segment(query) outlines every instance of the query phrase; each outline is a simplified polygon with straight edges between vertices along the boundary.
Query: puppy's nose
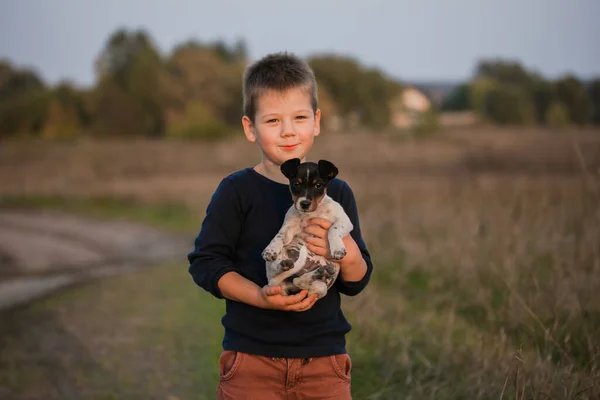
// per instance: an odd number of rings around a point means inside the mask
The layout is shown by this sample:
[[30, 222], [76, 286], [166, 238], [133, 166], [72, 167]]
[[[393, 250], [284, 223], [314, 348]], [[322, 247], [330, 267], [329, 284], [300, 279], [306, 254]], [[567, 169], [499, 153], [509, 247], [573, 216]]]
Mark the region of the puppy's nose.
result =
[[311, 201], [307, 200], [303, 200], [299, 202], [302, 209], [308, 209], [310, 207], [311, 203]]

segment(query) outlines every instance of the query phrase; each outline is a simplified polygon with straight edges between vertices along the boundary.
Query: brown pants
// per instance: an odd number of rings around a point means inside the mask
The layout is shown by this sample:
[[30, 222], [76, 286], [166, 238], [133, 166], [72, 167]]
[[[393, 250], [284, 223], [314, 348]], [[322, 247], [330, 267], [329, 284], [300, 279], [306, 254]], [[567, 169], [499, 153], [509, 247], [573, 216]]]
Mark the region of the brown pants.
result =
[[222, 400], [251, 400], [312, 399], [325, 400], [329, 399], [342, 400], [351, 399], [351, 360], [348, 354], [344, 354], [307, 359], [295, 358], [273, 358], [232, 351], [223, 351], [219, 359], [220, 379], [217, 389], [217, 399]]

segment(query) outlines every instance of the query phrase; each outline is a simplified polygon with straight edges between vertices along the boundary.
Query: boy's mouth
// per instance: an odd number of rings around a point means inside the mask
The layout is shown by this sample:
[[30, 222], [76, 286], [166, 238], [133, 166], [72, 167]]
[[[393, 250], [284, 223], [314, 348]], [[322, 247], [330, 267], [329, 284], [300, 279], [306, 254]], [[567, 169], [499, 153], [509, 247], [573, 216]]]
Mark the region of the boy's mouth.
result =
[[288, 151], [290, 151], [296, 149], [299, 145], [300, 144], [295, 144], [293, 145], [284, 145], [280, 146], [283, 150]]

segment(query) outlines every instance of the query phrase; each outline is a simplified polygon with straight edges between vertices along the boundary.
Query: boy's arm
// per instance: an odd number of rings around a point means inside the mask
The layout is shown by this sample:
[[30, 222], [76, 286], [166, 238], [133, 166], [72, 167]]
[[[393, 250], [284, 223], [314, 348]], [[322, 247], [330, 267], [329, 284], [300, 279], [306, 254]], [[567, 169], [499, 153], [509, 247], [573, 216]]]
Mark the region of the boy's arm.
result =
[[218, 285], [218, 281], [227, 273], [237, 271], [236, 267], [233, 262], [235, 250], [234, 246], [240, 234], [243, 218], [241, 201], [232, 183], [226, 177], [221, 182], [213, 195], [209, 204], [199, 233], [195, 240], [193, 251], [188, 254], [189, 272], [196, 284], [216, 297], [222, 299], [224, 298]]
[[230, 272], [222, 276], [218, 283], [219, 289], [224, 297], [231, 300], [245, 303], [259, 308], [301, 312], [310, 309], [319, 298], [316, 294], [307, 297], [308, 291], [304, 290], [297, 294], [286, 296], [282, 295], [281, 286], [276, 286], [272, 287], [266, 286], [261, 288], [253, 282], [247, 279], [235, 272]]
[[356, 265], [348, 265], [340, 275], [335, 284], [339, 292], [350, 296], [354, 296], [360, 293], [368, 284], [373, 270], [373, 266], [370, 254], [362, 237], [357, 204], [353, 192], [349, 186], [344, 182], [340, 202], [353, 225], [353, 229], [350, 234], [362, 257], [361, 262], [357, 262]]

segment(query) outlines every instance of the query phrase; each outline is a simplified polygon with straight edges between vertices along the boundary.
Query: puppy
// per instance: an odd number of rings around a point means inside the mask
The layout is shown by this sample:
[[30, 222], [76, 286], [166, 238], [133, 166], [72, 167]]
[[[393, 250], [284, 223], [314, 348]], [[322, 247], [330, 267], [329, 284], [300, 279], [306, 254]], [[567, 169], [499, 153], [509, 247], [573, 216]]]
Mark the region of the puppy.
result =
[[281, 172], [290, 180], [290, 189], [294, 203], [286, 213], [282, 227], [267, 247], [263, 250], [262, 256], [266, 263], [266, 269], [269, 286], [281, 286], [283, 295], [294, 294], [308, 288], [308, 295], [317, 294], [319, 299], [325, 296], [337, 278], [340, 268], [339, 264], [314, 253], [308, 249], [302, 237], [308, 220], [317, 217], [329, 220], [332, 224], [327, 237], [331, 255], [334, 260], [340, 260], [347, 254], [342, 239], [353, 230], [353, 225], [341, 205], [326, 194], [327, 184], [339, 174], [336, 166], [327, 160], [321, 160], [317, 163], [310, 162], [302, 163], [297, 157], [281, 164]]

